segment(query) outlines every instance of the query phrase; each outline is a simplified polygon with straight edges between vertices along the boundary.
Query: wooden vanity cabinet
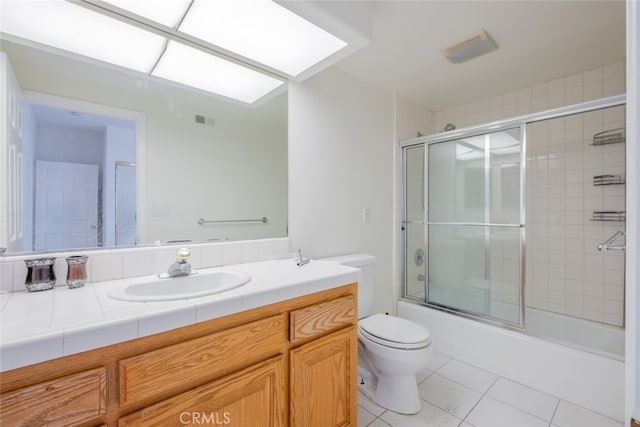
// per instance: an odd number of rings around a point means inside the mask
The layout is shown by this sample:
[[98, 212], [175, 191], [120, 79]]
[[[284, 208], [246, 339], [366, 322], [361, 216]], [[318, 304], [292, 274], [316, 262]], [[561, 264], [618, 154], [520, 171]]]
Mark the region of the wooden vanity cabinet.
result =
[[[357, 334], [355, 324], [357, 320], [357, 295], [352, 294], [304, 307], [290, 312], [290, 340], [294, 347], [290, 352], [290, 366], [291, 426], [308, 426], [327, 427], [356, 425], [357, 409]], [[321, 334], [333, 330], [338, 331], [325, 336]]]
[[355, 283], [142, 338], [5, 372], [0, 373], [0, 426], [105, 425], [111, 427], [119, 426], [174, 425], [305, 427], [357, 426], [357, 288]]
[[168, 426], [177, 425], [208, 425], [251, 426], [277, 427], [286, 426], [287, 417], [285, 399], [285, 364], [283, 356], [279, 356], [225, 377], [148, 407], [131, 415], [120, 419], [119, 426], [126, 427], [135, 427], [149, 425]]
[[356, 426], [357, 407], [356, 382], [357, 361], [356, 359], [357, 339], [355, 335], [355, 327], [351, 326], [340, 331], [310, 342], [299, 347], [291, 350], [291, 392], [291, 426], [327, 427], [348, 426]]

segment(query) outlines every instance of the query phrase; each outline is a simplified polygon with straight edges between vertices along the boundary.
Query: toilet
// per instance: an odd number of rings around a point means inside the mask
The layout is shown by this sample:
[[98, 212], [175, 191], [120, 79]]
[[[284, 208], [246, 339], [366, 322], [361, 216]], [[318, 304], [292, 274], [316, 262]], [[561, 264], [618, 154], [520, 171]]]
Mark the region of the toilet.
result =
[[373, 294], [374, 280], [375, 256], [364, 254], [352, 254], [342, 256], [320, 259], [319, 261], [332, 262], [361, 269], [361, 276], [358, 286], [358, 372], [359, 390], [384, 408], [403, 414], [413, 414], [419, 412], [422, 406], [418, 391], [415, 374], [426, 366], [433, 349], [431, 343], [429, 330], [411, 321], [397, 317], [380, 313], [370, 314]]

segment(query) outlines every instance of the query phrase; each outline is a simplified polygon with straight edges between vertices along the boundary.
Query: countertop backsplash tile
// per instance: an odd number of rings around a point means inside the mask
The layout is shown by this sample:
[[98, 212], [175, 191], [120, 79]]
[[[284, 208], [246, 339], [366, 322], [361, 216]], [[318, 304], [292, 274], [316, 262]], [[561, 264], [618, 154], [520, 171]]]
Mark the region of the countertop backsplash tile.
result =
[[177, 249], [184, 246], [191, 250], [190, 264], [195, 268], [206, 268], [271, 259], [290, 252], [289, 238], [277, 238], [231, 242], [197, 243], [167, 246], [150, 246], [131, 248], [60, 252], [11, 256], [0, 256], [0, 292], [15, 292], [26, 291], [24, 284], [27, 272], [25, 260], [34, 258], [55, 257], [54, 272], [56, 276], [56, 286], [66, 286], [67, 265], [64, 258], [73, 255], [88, 255], [87, 269], [88, 283], [142, 276], [163, 272], [175, 261]]

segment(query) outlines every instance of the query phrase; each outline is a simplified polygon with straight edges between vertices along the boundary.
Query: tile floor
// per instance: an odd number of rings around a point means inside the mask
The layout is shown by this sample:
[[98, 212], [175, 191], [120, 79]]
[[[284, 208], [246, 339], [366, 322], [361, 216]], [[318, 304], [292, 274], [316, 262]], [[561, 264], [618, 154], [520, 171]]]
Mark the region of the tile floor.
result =
[[418, 374], [419, 391], [423, 404], [422, 410], [414, 415], [403, 415], [386, 410], [376, 404], [359, 392], [358, 427], [428, 427], [432, 426], [463, 427], [622, 427], [623, 424], [589, 410], [456, 360], [439, 353], [434, 353], [427, 368]]

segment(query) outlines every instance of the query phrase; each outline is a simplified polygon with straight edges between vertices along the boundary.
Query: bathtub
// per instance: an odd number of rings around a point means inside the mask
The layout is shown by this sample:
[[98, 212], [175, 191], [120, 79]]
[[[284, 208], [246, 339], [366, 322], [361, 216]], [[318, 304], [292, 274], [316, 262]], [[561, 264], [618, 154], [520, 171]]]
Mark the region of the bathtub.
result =
[[528, 334], [561, 344], [567, 344], [575, 348], [623, 361], [625, 350], [625, 333], [623, 328], [600, 323], [527, 307], [525, 312], [526, 330]]
[[[519, 332], [484, 323], [411, 302], [400, 300], [397, 305], [397, 315], [415, 322], [428, 328], [436, 351], [512, 380], [621, 421], [624, 417], [624, 361], [619, 357], [610, 357], [601, 352], [585, 351]], [[547, 321], [538, 310], [526, 313], [528, 327], [530, 322], [542, 325]]]

